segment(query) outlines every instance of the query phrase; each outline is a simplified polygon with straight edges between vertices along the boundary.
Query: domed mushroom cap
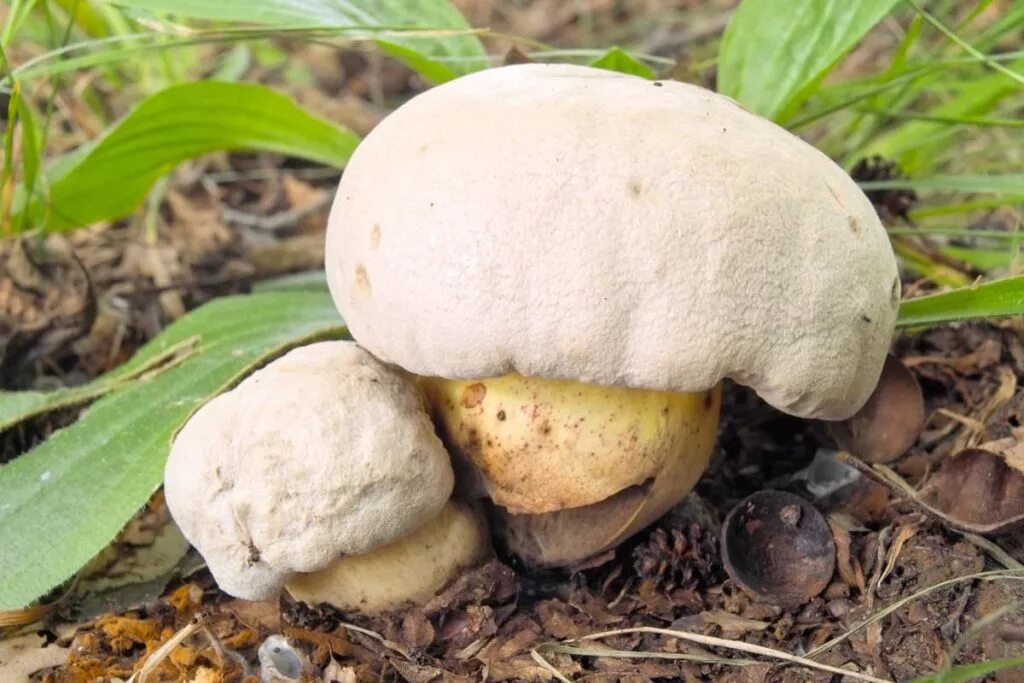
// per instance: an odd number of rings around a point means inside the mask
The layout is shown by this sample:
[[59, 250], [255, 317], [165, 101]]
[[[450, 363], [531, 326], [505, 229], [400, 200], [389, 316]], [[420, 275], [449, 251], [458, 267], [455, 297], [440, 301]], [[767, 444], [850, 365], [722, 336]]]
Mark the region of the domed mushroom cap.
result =
[[205, 558], [221, 589], [247, 600], [274, 597], [290, 574], [319, 570], [341, 556], [363, 554], [405, 536], [439, 513], [453, 490], [453, 475], [448, 457], [423, 409], [420, 394], [410, 379], [383, 365], [352, 342], [325, 342], [295, 349], [204, 406], [184, 426], [174, 441], [165, 470], [166, 501], [182, 532]]
[[418, 374], [454, 378], [486, 378], [509, 373], [682, 392], [706, 391], [725, 376], [750, 386], [776, 407], [799, 416], [845, 419], [866, 401], [879, 375], [894, 326], [899, 296], [897, 268], [886, 234], [868, 200], [840, 167], [796, 137], [711, 91], [676, 82], [655, 82], [587, 67], [531, 64], [498, 68], [463, 77], [415, 97], [383, 121], [359, 146], [343, 176], [329, 222], [326, 263], [331, 292], [357, 340], [375, 355]]

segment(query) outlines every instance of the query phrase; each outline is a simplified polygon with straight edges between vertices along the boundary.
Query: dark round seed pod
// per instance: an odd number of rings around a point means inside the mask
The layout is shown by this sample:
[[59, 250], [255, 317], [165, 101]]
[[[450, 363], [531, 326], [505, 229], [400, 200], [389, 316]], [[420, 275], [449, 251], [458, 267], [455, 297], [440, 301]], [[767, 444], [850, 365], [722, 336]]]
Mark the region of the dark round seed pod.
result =
[[722, 556], [726, 570], [735, 583], [758, 600], [786, 608], [799, 607], [824, 590], [833, 575], [836, 549], [830, 529], [824, 518], [810, 503], [795, 495], [778, 491], [768, 490], [753, 494], [736, 505], [729, 513], [722, 528]]

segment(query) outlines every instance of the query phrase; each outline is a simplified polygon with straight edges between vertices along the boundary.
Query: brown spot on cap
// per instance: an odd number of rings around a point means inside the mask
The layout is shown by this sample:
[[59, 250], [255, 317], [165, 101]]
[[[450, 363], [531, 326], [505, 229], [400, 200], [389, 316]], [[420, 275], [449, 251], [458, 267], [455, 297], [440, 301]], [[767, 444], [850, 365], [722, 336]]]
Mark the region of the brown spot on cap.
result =
[[474, 383], [467, 386], [463, 391], [460, 402], [463, 407], [468, 408], [473, 408], [479, 405], [483, 400], [487, 393], [487, 389], [485, 385], [481, 383]]
[[377, 249], [379, 245], [381, 237], [381, 229], [379, 224], [375, 224], [372, 228], [370, 234], [370, 249]]
[[368, 298], [372, 293], [372, 288], [365, 266], [361, 263], [356, 266], [354, 277], [354, 290], [359, 294]]

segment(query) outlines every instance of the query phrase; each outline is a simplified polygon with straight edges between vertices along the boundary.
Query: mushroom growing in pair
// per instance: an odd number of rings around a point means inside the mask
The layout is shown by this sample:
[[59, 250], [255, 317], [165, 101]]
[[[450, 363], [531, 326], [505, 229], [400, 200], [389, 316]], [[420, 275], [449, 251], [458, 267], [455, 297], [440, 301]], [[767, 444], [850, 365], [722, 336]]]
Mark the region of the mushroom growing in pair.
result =
[[176, 436], [167, 464], [165, 478], [166, 501], [179, 527], [205, 559], [219, 586], [227, 593], [247, 599], [274, 598], [285, 585], [294, 597], [308, 603], [327, 603], [349, 612], [379, 613], [429, 599], [462, 571], [486, 561], [492, 554], [484, 521], [468, 504], [451, 499], [453, 476], [448, 456], [435, 434], [411, 377], [387, 367], [350, 341], [320, 342], [291, 351], [201, 408]]
[[[493, 530], [507, 549], [533, 566], [571, 566], [613, 547], [684, 498], [706, 467], [715, 439], [724, 378], [750, 386], [773, 406], [794, 415], [831, 420], [848, 418], [867, 400], [878, 378], [895, 323], [900, 288], [894, 256], [871, 204], [843, 170], [805, 142], [720, 95], [681, 82], [655, 81], [579, 66], [525, 64], [471, 74], [418, 95], [385, 119], [359, 146], [344, 174], [329, 219], [325, 265], [331, 292], [356, 342], [294, 350], [199, 411], [177, 437], [167, 468], [168, 504], [183, 531], [202, 553], [222, 588], [241, 597], [266, 597], [285, 585], [303, 601], [386, 608], [422, 597], [489, 552], [484, 530], [466, 504], [448, 503], [454, 479], [461, 500], [486, 499]], [[426, 547], [430, 520], [451, 531], [445, 510], [465, 523], [424, 556], [446, 567], [413, 590], [369, 599], [369, 586], [399, 574], [387, 568]]]
[[801, 417], [845, 420], [866, 402], [877, 382], [895, 325], [900, 289], [894, 254], [872, 205], [844, 171], [813, 147], [727, 98], [693, 85], [640, 78], [581, 66], [527, 64], [498, 68], [464, 77], [415, 97], [383, 121], [357, 149], [341, 181], [328, 224], [326, 264], [331, 292], [356, 341], [377, 357], [419, 375], [440, 434], [454, 457], [461, 492], [491, 500], [495, 530], [510, 550], [532, 565], [570, 565], [616, 545], [681, 501], [705, 469], [714, 443], [723, 378], [749, 386], [776, 408]]

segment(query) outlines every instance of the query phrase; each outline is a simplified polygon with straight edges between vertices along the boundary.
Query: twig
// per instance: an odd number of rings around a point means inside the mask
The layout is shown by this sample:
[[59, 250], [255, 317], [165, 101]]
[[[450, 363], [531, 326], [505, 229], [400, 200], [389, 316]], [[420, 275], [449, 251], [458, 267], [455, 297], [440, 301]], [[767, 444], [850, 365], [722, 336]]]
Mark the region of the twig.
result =
[[530, 657], [539, 665], [550, 673], [556, 678], [563, 683], [572, 683], [571, 681], [541, 655], [536, 648], [530, 650]]
[[202, 620], [197, 616], [184, 627], [180, 629], [170, 638], [146, 658], [142, 667], [130, 677], [128, 683], [147, 683], [149, 677], [154, 671], [173, 650], [185, 640], [203, 627]]
[[713, 647], [719, 647], [769, 657], [786, 662], [824, 671], [871, 683], [893, 683], [889, 680], [820, 663], [815, 661], [763, 646], [682, 631], [652, 627], [636, 627], [609, 631], [588, 635], [575, 640], [579, 642], [635, 633], [648, 633], [673, 637]]
[[845, 632], [814, 648], [807, 653], [806, 657], [813, 657], [826, 651], [845, 640], [869, 625], [886, 617], [908, 603], [938, 590], [952, 586], [965, 581], [982, 580], [1009, 580], [1024, 581], [1024, 571], [992, 570], [993, 571], [975, 573], [942, 581], [922, 589], [889, 605], [854, 625]]
[[346, 629], [369, 637], [379, 642], [387, 648], [396, 652], [401, 655], [407, 660], [412, 661], [412, 657], [410, 653], [398, 644], [388, 640], [378, 633], [369, 629], [363, 628], [347, 622], [340, 622], [339, 625]]
[[238, 225], [263, 231], [274, 232], [291, 227], [307, 217], [325, 208], [331, 204], [334, 197], [333, 193], [326, 193], [309, 202], [269, 216], [260, 216], [225, 207], [222, 211], [222, 216], [225, 221]]

